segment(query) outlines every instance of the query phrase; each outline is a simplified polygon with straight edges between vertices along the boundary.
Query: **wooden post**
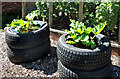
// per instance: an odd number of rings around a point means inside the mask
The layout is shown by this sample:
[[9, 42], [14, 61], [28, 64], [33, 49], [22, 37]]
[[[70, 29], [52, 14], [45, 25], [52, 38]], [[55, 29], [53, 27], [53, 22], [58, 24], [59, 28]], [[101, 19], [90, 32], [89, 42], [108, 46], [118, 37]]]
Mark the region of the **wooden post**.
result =
[[26, 13], [26, 0], [24, 0], [22, 3], [22, 19], [25, 19]]
[[53, 15], [53, 2], [50, 2], [49, 5], [49, 27], [52, 27]]
[[82, 22], [83, 21], [83, 0], [82, 1], [82, 2], [79, 2], [79, 22]]
[[3, 28], [2, 23], [2, 1], [0, 1], [0, 29], [2, 29]]
[[119, 19], [119, 28], [118, 39], [118, 44], [120, 44], [120, 17]]

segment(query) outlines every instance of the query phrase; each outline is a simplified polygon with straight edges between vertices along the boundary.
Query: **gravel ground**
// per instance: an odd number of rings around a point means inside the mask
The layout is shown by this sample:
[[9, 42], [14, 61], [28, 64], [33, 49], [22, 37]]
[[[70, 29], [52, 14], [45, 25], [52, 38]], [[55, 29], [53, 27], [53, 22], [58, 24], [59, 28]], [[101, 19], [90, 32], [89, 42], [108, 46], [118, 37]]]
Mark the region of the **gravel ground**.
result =
[[[57, 60], [56, 49], [57, 41], [51, 39], [51, 48], [50, 52], [47, 57], [44, 58], [30, 63], [24, 63], [17, 65], [14, 64], [10, 62], [7, 56], [6, 51], [5, 35], [5, 33], [4, 32], [0, 32], [0, 77], [48, 77], [52, 78], [54, 77], [58, 77], [59, 73], [58, 75], [57, 68]], [[111, 58], [113, 65], [117, 65], [115, 66], [120, 67], [120, 56], [118, 56], [112, 55]]]
[[5, 38], [4, 32], [1, 32], [0, 35], [0, 63], [1, 69], [0, 67], [1, 72], [0, 70], [1, 77], [58, 77], [57, 66], [57, 60], [56, 51], [56, 47], [57, 41], [55, 41], [51, 39], [51, 48], [50, 52], [47, 57], [43, 58], [44, 59], [39, 60], [29, 63], [24, 63], [17, 65], [14, 64], [10, 62], [7, 56], [6, 51], [6, 45], [4, 37]]

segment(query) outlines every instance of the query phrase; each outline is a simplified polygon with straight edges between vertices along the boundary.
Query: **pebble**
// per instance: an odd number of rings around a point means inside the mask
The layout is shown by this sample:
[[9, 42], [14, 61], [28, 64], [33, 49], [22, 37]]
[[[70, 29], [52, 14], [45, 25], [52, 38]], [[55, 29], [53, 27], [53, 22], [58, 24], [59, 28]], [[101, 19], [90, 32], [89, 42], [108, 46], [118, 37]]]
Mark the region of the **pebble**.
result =
[[10, 73], [13, 75], [14, 73], [15, 72]]
[[117, 60], [117, 57], [114, 55], [112, 55], [111, 58], [111, 60]]
[[47, 55], [50, 56], [50, 54]]
[[41, 64], [41, 60], [39, 60], [35, 63], [40, 64]]

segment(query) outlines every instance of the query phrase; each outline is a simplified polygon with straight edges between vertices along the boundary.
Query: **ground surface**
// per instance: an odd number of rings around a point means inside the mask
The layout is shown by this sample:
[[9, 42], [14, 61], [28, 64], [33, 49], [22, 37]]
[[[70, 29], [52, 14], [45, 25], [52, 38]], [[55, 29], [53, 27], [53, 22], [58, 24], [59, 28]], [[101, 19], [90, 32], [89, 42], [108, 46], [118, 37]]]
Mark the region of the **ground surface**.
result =
[[2, 77], [56, 77], [58, 76], [57, 67], [57, 61], [56, 50], [55, 52], [56, 48], [57, 41], [51, 40], [51, 48], [50, 52], [47, 57], [43, 58], [45, 59], [38, 60], [34, 62], [29, 63], [25, 63], [18, 65], [16, 65], [10, 62], [7, 56], [6, 51], [6, 45], [4, 37], [5, 38], [3, 31], [2, 33], [1, 31], [0, 36], [0, 65], [2, 66], [2, 70], [0, 69], [1, 70], [0, 73]]
[[[43, 58], [44, 59], [39, 60], [29, 63], [25, 63], [17, 65], [14, 64], [10, 62], [7, 56], [6, 51], [5, 33], [4, 32], [0, 32], [0, 76], [3, 77], [58, 77], [59, 73], [58, 75], [57, 68], [57, 60], [56, 49], [57, 41], [52, 39], [51, 40], [51, 48], [50, 52], [47, 57]], [[120, 67], [120, 56], [118, 56], [112, 55], [111, 58], [113, 65], [118, 65], [116, 66]]]

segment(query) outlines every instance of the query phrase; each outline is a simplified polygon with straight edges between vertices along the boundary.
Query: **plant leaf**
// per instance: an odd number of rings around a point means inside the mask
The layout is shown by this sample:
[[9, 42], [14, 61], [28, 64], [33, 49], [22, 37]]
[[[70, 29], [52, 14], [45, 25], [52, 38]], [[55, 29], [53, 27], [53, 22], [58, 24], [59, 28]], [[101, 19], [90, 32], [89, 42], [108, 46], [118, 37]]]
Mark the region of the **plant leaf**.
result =
[[67, 42], [66, 40], [66, 43], [71, 44], [76, 44], [76, 42], [68, 40]]

